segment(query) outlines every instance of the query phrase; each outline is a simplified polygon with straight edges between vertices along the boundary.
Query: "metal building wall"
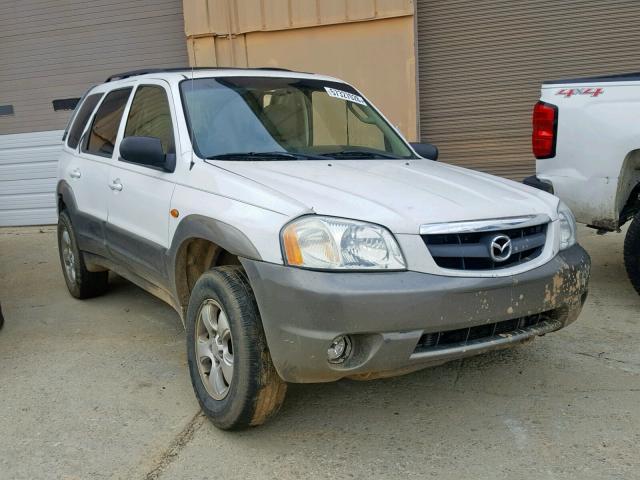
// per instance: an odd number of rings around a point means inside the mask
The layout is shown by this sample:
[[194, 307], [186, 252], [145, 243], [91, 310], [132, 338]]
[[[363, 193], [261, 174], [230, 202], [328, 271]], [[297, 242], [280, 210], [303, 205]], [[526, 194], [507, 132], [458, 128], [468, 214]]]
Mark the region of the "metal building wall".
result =
[[640, 71], [640, 36], [638, 32], [640, 2], [633, 0], [537, 0], [519, 1], [497, 0], [417, 0], [417, 26], [420, 116], [420, 136], [438, 145], [441, 152], [441, 160], [520, 180], [536, 169], [530, 146], [531, 109], [539, 96], [541, 81], [551, 79]]
[[415, 41], [413, 19], [413, 0], [184, 0], [185, 22], [191, 64], [195, 66], [233, 66], [244, 67], [275, 66], [336, 76], [352, 83], [368, 96], [401, 131], [412, 140], [417, 134], [415, 67]]
[[215, 34], [219, 35], [240, 34], [257, 31], [272, 31], [380, 19], [414, 14], [413, 0], [184, 0], [184, 8], [187, 36]]
[[4, 135], [0, 135], [0, 226], [33, 225], [50, 224], [56, 222], [56, 212], [55, 197], [57, 161], [60, 150], [62, 130]]
[[144, 67], [183, 66], [188, 64], [181, 0], [90, 0], [2, 0], [0, 7], [0, 105], [12, 105], [14, 114], [0, 116], [0, 225], [47, 223], [55, 221], [55, 152], [60, 144], [61, 131], [65, 126], [71, 111], [54, 111], [52, 100], [80, 97], [89, 86], [103, 82], [110, 74]]

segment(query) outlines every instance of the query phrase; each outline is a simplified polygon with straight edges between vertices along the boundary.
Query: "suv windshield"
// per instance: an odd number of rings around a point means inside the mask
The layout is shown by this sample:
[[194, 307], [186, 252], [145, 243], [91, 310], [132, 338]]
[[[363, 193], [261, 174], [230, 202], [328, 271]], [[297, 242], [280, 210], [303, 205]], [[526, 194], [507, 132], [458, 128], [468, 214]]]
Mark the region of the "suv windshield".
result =
[[218, 77], [183, 80], [180, 88], [195, 151], [202, 158], [262, 160], [318, 159], [329, 158], [347, 159], [374, 158], [414, 158], [412, 152], [382, 117], [351, 87], [346, 84], [294, 78], [250, 77]]

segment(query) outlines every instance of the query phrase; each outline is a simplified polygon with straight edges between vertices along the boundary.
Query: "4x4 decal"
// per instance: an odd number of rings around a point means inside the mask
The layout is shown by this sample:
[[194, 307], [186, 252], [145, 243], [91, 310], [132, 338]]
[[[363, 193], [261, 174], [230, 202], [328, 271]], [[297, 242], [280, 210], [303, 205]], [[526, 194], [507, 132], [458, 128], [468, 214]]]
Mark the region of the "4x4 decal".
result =
[[586, 87], [584, 88], [568, 88], [570, 89], [563, 88], [557, 91], [555, 95], [562, 95], [568, 98], [574, 95], [588, 95], [592, 97], [597, 97], [605, 92], [605, 88], [596, 87], [598, 88], [590, 87]]

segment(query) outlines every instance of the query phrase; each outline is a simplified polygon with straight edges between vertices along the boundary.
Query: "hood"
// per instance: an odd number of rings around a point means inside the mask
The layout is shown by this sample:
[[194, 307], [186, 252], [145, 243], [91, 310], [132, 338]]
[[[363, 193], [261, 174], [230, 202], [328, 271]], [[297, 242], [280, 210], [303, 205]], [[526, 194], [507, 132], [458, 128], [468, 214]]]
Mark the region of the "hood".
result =
[[318, 214], [349, 218], [372, 222], [385, 226], [395, 233], [418, 234], [420, 224], [498, 218], [538, 214], [546, 214], [555, 220], [558, 201], [556, 197], [516, 182], [454, 166], [426, 160], [304, 160], [300, 161], [214, 161], [213, 165], [256, 182], [263, 187], [290, 199], [292, 208], [301, 204]]

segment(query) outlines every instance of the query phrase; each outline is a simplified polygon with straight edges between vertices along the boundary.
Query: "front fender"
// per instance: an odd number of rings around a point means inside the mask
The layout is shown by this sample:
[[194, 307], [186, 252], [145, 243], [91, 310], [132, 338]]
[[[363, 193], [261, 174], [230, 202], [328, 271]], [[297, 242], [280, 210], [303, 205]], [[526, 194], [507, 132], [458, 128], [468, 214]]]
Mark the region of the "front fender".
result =
[[167, 254], [167, 259], [170, 287], [178, 302], [182, 304], [187, 299], [181, 299], [180, 290], [176, 273], [178, 269], [179, 254], [186, 242], [195, 239], [201, 239], [209, 241], [236, 256], [258, 260], [262, 259], [256, 247], [246, 235], [234, 226], [202, 215], [193, 214], [184, 218], [177, 227]]
[[251, 241], [245, 234], [235, 227], [231, 225], [205, 216], [195, 214], [185, 217], [179, 224], [174, 234], [169, 252], [171, 259], [175, 261], [175, 256], [179, 250], [181, 245], [187, 240], [195, 238], [201, 238], [212, 242], [231, 253], [235, 255], [257, 260], [261, 259], [259, 252]]

